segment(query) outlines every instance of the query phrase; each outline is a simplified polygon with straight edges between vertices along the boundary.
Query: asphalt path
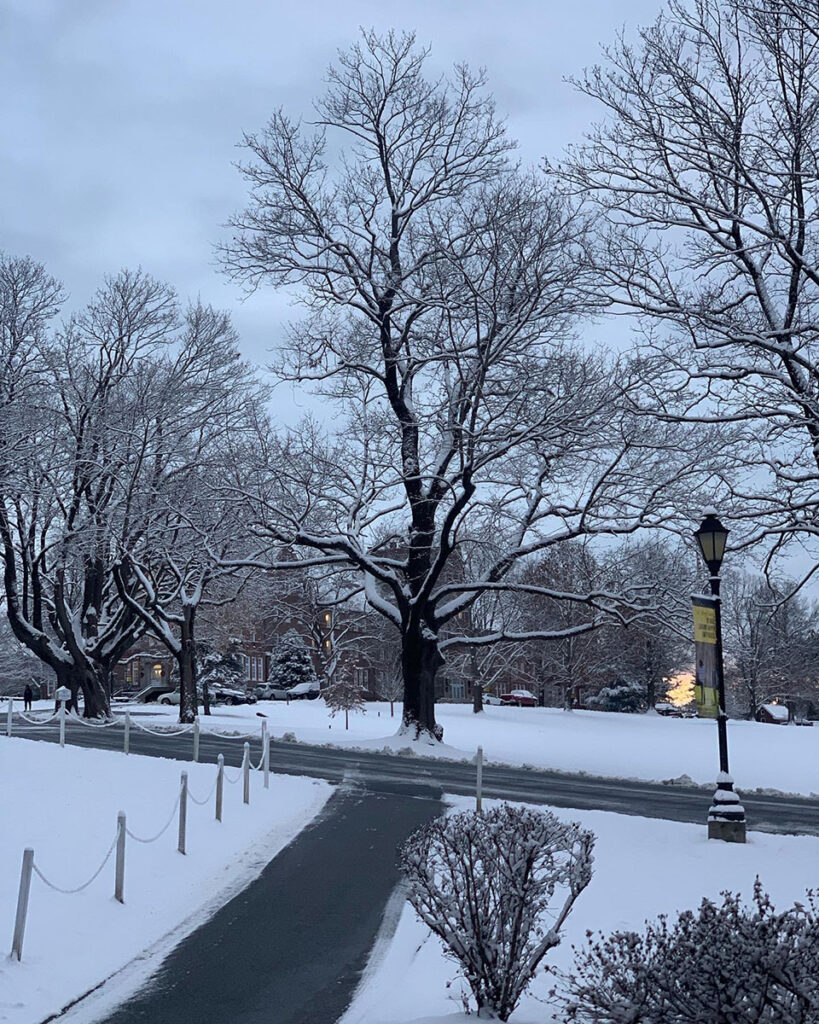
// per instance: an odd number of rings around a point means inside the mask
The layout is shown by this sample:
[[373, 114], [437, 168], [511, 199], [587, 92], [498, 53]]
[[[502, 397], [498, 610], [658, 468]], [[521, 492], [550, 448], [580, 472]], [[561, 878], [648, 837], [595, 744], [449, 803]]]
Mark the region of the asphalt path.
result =
[[424, 787], [396, 787], [388, 794], [345, 784], [333, 794], [321, 815], [269, 863], [258, 878], [173, 949], [144, 987], [103, 1020], [110, 1024], [334, 1024], [348, 1006], [378, 932], [387, 902], [398, 881], [396, 849], [412, 831], [443, 811], [439, 793]]
[[[491, 765], [483, 765], [483, 796], [570, 808], [591, 809], [704, 824], [712, 794], [710, 789]], [[425, 784], [453, 794], [471, 795], [475, 793], [475, 767], [471, 764], [271, 740], [271, 772], [311, 776], [337, 782], [352, 777], [372, 792], [384, 792], [397, 785]], [[776, 794], [770, 795], [741, 793], [749, 828], [762, 831], [819, 835], [819, 799]], [[134, 753], [188, 760], [192, 758], [192, 734], [157, 736], [141, 732], [132, 721], [129, 749]], [[122, 750], [124, 728], [117, 726], [103, 728], [68, 722], [65, 742], [82, 746]], [[202, 732], [200, 739], [200, 761], [213, 762], [222, 752], [228, 765], [240, 765], [244, 739]], [[59, 737], [56, 722], [46, 726], [29, 726], [15, 716], [14, 735], [55, 742]], [[257, 762], [262, 749], [259, 737], [251, 741], [251, 757]]]

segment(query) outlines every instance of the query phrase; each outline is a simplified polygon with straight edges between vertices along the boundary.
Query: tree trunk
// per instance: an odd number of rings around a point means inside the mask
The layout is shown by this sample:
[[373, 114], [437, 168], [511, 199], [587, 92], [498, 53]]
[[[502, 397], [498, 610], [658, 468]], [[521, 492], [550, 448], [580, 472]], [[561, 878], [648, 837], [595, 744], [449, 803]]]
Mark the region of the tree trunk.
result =
[[103, 673], [92, 664], [67, 666], [63, 671], [58, 672], [57, 684], [67, 686], [71, 692], [71, 699], [69, 707], [78, 713], [78, 696], [82, 693], [84, 705], [83, 718], [110, 718], [110, 705], [103, 679]]
[[416, 740], [425, 733], [439, 742], [443, 736], [443, 728], [436, 724], [434, 711], [435, 697], [435, 679], [438, 671], [445, 663], [439, 650], [437, 637], [423, 633], [421, 626], [410, 626], [404, 630], [402, 638], [402, 669], [404, 688], [403, 719], [403, 730], [411, 732]]
[[479, 713], [483, 711], [483, 690], [481, 685], [478, 681], [473, 681], [472, 686], [473, 713]]
[[655, 708], [657, 691], [655, 678], [653, 674], [649, 674], [646, 681], [647, 712], [653, 712]]
[[196, 684], [196, 664], [194, 635], [195, 607], [190, 605], [182, 605], [181, 643], [177, 659], [180, 678], [180, 701], [179, 722], [188, 724], [193, 722], [198, 712], [198, 700]]

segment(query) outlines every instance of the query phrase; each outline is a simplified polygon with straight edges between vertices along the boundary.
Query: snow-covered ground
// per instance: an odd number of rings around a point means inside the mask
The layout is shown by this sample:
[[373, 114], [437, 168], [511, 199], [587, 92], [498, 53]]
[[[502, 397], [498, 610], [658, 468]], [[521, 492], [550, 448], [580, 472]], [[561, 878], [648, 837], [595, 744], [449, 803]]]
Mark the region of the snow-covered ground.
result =
[[[543, 964], [566, 969], [572, 962], [572, 944], [583, 945], [586, 929], [605, 932], [628, 928], [639, 929], [645, 920], [698, 905], [703, 895], [717, 899], [721, 890], [735, 891], [750, 899], [756, 875], [781, 909], [804, 897], [805, 889], [819, 885], [819, 839], [812, 837], [789, 837], [752, 832], [745, 846], [706, 840], [705, 827], [594, 811], [570, 811], [555, 809], [553, 813], [591, 828], [597, 836], [593, 880], [577, 902], [565, 928], [561, 944], [547, 956]], [[461, 1013], [461, 991], [466, 990], [453, 962], [444, 958], [439, 941], [416, 918], [411, 906], [396, 904], [395, 912], [400, 914], [394, 935], [385, 927], [352, 1004], [338, 1024], [468, 1024], [476, 1018]], [[512, 1018], [510, 1024], [558, 1024], [563, 1015], [554, 1016], [543, 1002], [555, 980], [542, 967]], [[454, 796], [450, 801], [459, 808], [473, 806], [473, 802]]]
[[[420, 756], [472, 758], [479, 744], [490, 761], [609, 776], [663, 781], [687, 775], [696, 783], [712, 785], [718, 769], [716, 723], [708, 720], [663, 718], [656, 714], [636, 715], [538, 708], [486, 707], [482, 715], [474, 715], [470, 705], [439, 705], [435, 712], [444, 729], [444, 744], [411, 743], [406, 737], [396, 735], [400, 724], [401, 704], [395, 704], [395, 717], [390, 717], [389, 703], [369, 703], [365, 713], [350, 714], [350, 729], [345, 732], [343, 715], [332, 718], [323, 700], [285, 702], [264, 701], [251, 706], [219, 707], [210, 718], [201, 717], [202, 730], [259, 735], [260, 713], [266, 716], [271, 735], [277, 738], [288, 732], [303, 742], [348, 745], [370, 749], [411, 749]], [[801, 794], [819, 794], [819, 727], [778, 726], [735, 720], [729, 721], [729, 745], [732, 772], [739, 790], [772, 789]], [[136, 704], [133, 721], [153, 727], [163, 723], [173, 728], [179, 709]], [[122, 715], [122, 705], [114, 710]]]
[[[266, 863], [318, 813], [332, 790], [328, 784], [315, 780], [274, 775], [266, 792], [259, 773], [252, 773], [250, 806], [242, 805], [241, 781], [225, 785], [223, 823], [215, 823], [213, 797], [203, 807], [188, 801], [186, 856], [177, 853], [178, 822], [172, 812], [179, 789], [180, 770], [188, 771], [191, 796], [201, 801], [212, 791], [216, 774], [215, 766], [44, 744], [2, 736], [0, 744], [0, 932], [8, 946], [0, 955], [0, 1020], [5, 1024], [28, 1024], [45, 1019], [147, 950], [159, 951], [180, 938], [259, 873]], [[148, 845], [127, 839], [124, 906], [114, 900], [114, 855], [84, 892], [69, 896], [50, 890], [36, 875], [33, 880], [22, 962], [6, 958], [12, 935], [23, 848], [34, 847], [35, 863], [51, 882], [63, 888], [77, 887], [91, 877], [112, 845], [119, 810], [126, 812], [127, 827], [138, 836], [150, 839], [173, 817], [163, 837]], [[226, 769], [230, 779], [238, 779], [239, 769]], [[141, 968], [147, 973], [153, 965], [146, 957]], [[131, 979], [135, 983], [141, 977], [137, 968]]]

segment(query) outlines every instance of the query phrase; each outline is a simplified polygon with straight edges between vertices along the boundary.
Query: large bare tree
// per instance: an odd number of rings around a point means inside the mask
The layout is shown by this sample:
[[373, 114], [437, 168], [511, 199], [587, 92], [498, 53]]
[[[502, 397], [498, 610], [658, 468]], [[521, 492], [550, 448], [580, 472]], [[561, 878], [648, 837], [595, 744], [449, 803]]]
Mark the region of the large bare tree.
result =
[[[234, 221], [235, 234], [222, 253], [226, 270], [248, 286], [289, 286], [307, 311], [294, 325], [274, 367], [279, 378], [309, 386], [333, 403], [333, 421], [323, 430], [310, 422], [284, 436], [261, 439], [259, 461], [252, 474], [237, 475], [235, 487], [246, 492], [259, 537], [299, 553], [306, 563], [345, 566], [359, 572], [369, 603], [401, 633], [405, 728], [417, 735], [441, 736], [434, 714], [434, 679], [443, 662], [441, 632], [456, 630], [480, 595], [512, 585], [509, 570], [536, 551], [581, 536], [626, 533], [665, 519], [690, 467], [676, 449], [674, 432], [631, 415], [632, 367], [577, 348], [571, 341], [578, 318], [590, 309], [586, 219], [546, 176], [516, 167], [512, 145], [479, 76], [459, 65], [451, 76], [430, 80], [423, 75], [427, 53], [408, 35], [367, 33], [331, 67], [312, 125], [297, 124], [279, 110], [261, 133], [245, 137], [250, 204]], [[615, 612], [615, 603], [600, 595], [598, 611]]]
[[600, 102], [604, 117], [585, 145], [576, 149], [564, 168], [565, 177], [589, 202], [600, 204], [609, 222], [608, 242], [597, 251], [596, 264], [610, 298], [640, 317], [648, 338], [647, 358], [664, 372], [649, 404], [658, 411], [705, 423], [735, 423], [733, 514], [749, 518], [746, 542], [764, 539], [775, 553], [794, 539], [811, 542], [819, 532], [819, 22], [816, 4], [769, 0], [748, 3], [731, 0], [673, 0], [655, 24], [641, 31], [634, 46], [621, 40], [605, 51], [605, 63], [588, 71], [578, 86]]
[[[6, 264], [6, 278], [13, 268], [19, 286], [4, 293], [2, 342], [20, 372], [14, 402], [7, 402], [7, 421], [20, 424], [13, 436], [17, 456], [3, 474], [0, 490], [0, 526], [7, 616], [16, 638], [56, 672], [59, 681], [84, 698], [84, 712], [89, 718], [108, 714], [110, 674], [115, 663], [146, 627], [133, 608], [122, 600], [113, 571], [125, 554], [138, 553], [142, 562], [164, 554], [152, 541], [166, 528], [168, 493], [183, 489], [182, 477], [199, 471], [210, 439], [223, 431], [236, 401], [230, 386], [246, 374], [236, 354], [232, 327], [226, 316], [198, 303], [182, 310], [172, 289], [141, 272], [124, 272], [107, 280], [89, 305], [53, 331], [46, 321], [57, 311], [57, 291], [47, 275], [24, 260]], [[139, 580], [127, 568], [119, 583], [138, 588]], [[157, 573], [172, 571], [166, 558]]]

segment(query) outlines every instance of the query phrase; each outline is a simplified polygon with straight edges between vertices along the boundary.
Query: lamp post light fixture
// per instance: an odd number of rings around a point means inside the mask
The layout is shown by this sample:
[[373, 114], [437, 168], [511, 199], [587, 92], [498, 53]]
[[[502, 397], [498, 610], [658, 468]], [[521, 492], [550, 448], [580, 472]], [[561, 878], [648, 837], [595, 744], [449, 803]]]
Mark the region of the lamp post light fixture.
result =
[[729, 768], [721, 616], [720, 579], [719, 573], [724, 555], [729, 530], [719, 521], [715, 510], [705, 510], [705, 516], [701, 525], [694, 533], [700, 552], [710, 574], [710, 603], [713, 607], [713, 638], [706, 641], [714, 644], [714, 665], [716, 678], [718, 742], [719, 748], [719, 772], [716, 789], [708, 815], [708, 838], [741, 843], [746, 842], [746, 828], [745, 813], [738, 794], [734, 790]]

